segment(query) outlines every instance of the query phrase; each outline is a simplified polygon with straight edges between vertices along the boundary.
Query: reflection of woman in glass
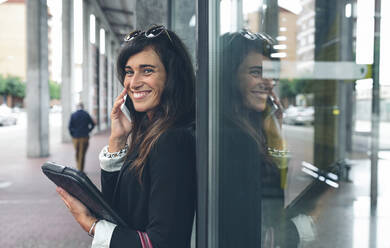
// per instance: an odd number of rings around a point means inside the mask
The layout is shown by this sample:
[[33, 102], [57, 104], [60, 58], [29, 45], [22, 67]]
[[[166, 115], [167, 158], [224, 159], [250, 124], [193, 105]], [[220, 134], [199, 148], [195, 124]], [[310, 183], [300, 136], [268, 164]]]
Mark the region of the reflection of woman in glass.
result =
[[[246, 240], [246, 247], [254, 247], [278, 245], [282, 247], [296, 247], [299, 241], [299, 235], [297, 229], [292, 221], [284, 221], [283, 214], [283, 189], [285, 185], [286, 162], [285, 153], [285, 144], [281, 135], [280, 129], [282, 114], [282, 108], [273, 90], [273, 80], [263, 78], [263, 61], [270, 61], [273, 51], [271, 38], [265, 34], [254, 34], [247, 31], [241, 31], [240, 33], [226, 34], [222, 37], [221, 43], [223, 50], [221, 57], [222, 68], [220, 77], [223, 119], [221, 126], [222, 136], [220, 191], [223, 212], [220, 217], [221, 234], [228, 239], [233, 230], [229, 230], [230, 221], [241, 219], [243, 226], [240, 230], [241, 238]], [[227, 186], [232, 184], [234, 179], [234, 189]], [[240, 215], [234, 213], [241, 210]]]

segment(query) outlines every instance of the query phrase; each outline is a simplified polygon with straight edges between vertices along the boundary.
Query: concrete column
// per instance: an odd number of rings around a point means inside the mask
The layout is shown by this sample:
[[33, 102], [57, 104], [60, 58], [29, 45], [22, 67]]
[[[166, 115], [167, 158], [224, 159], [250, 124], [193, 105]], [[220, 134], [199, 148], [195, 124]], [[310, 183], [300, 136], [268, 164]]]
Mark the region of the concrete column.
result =
[[[377, 209], [378, 187], [378, 153], [380, 148], [379, 145], [379, 138], [380, 132], [379, 128], [380, 120], [380, 80], [379, 82], [380, 76], [379, 66], [380, 64], [380, 51], [381, 15], [381, 0], [375, 0], [375, 10], [374, 33], [374, 52], [373, 75], [372, 94], [371, 117], [372, 115], [371, 124], [371, 154], [370, 159], [371, 163], [370, 192], [370, 200], [372, 210]], [[371, 239], [375, 239], [375, 237], [370, 237]]]
[[[344, 81], [338, 81], [338, 99], [337, 99], [340, 112], [338, 120], [337, 139], [338, 137], [338, 150], [336, 154], [338, 160], [347, 159], [347, 151], [350, 151], [349, 147], [351, 146], [353, 133], [352, 126], [352, 103], [353, 81]], [[354, 22], [353, 18], [346, 17], [345, 12], [345, 6], [350, 0], [343, 0], [341, 1], [337, 1], [337, 7], [340, 21], [339, 22], [339, 36], [340, 44], [339, 61], [354, 61], [353, 42], [353, 28]]]
[[114, 96], [113, 101], [115, 100], [118, 95], [119, 95], [123, 88], [120, 83], [117, 76], [117, 70], [116, 63], [119, 50], [119, 45], [115, 43], [114, 42], [113, 47], [113, 84]]
[[242, 29], [244, 25], [243, 7], [243, 0], [236, 0], [236, 11], [237, 11], [235, 15], [236, 15], [237, 21], [236, 19], [237, 23], [237, 26], [238, 30]]
[[144, 29], [148, 27], [152, 24], [162, 24], [167, 26], [168, 22], [168, 0], [146, 0], [142, 1], [136, 1], [136, 21], [135, 21], [137, 29]]
[[[95, 42], [93, 45], [91, 42], [90, 37], [88, 37], [89, 43], [89, 77], [90, 81], [89, 88], [89, 99], [88, 97], [90, 104], [88, 110], [91, 115], [98, 124], [98, 115], [95, 111], [98, 106], [96, 101], [95, 103], [94, 95], [96, 91], [96, 71], [95, 63], [96, 65], [95, 48], [95, 44], [97, 48], [99, 46], [97, 45], [96, 44], [96, 29], [95, 32]], [[97, 29], [96, 20], [95, 18], [95, 25], [93, 28], [90, 24], [89, 29], [89, 33], [93, 32], [92, 28]], [[93, 14], [92, 9], [89, 14], [89, 16]], [[94, 131], [98, 131], [99, 129], [98, 127], [93, 130]]]
[[[100, 126], [101, 130], [105, 130], [107, 127], [107, 121], [106, 117], [107, 111], [107, 104], [106, 95], [107, 97], [106, 84], [107, 80], [106, 76], [107, 70], [106, 55], [101, 53], [103, 47], [100, 46], [99, 52], [99, 58], [100, 56], [99, 63], [99, 118]], [[100, 28], [104, 28], [102, 25], [98, 30], [98, 36], [100, 37], [99, 42], [101, 43], [100, 30]]]
[[[337, 105], [338, 83], [336, 80], [318, 80], [313, 83], [314, 101], [315, 112], [314, 135], [314, 165], [319, 168], [327, 171], [333, 163], [337, 160], [337, 154], [339, 146], [338, 141], [338, 120], [339, 116], [335, 115], [333, 111]], [[315, 34], [315, 61], [339, 61], [339, 55], [342, 47], [340, 43], [340, 37], [338, 36], [340, 29], [340, 19], [339, 17], [340, 9], [336, 8], [338, 0], [330, 0], [326, 2], [320, 1], [314, 1], [316, 13], [315, 18], [315, 28], [322, 31]], [[335, 20], [335, 22], [330, 22], [327, 20]]]
[[27, 157], [43, 157], [49, 155], [49, 98], [48, 75], [48, 31], [47, 8], [47, 4], [46, 0], [28, 0], [26, 9], [27, 15], [26, 21], [27, 31], [27, 86], [26, 95], [27, 117]]
[[92, 112], [92, 106], [91, 89], [92, 82], [91, 79], [91, 72], [90, 68], [91, 61], [90, 38], [90, 6], [89, 1], [83, 0], [83, 81], [82, 100], [84, 104], [85, 109], [90, 113]]
[[183, 0], [179, 1], [171, 1], [171, 26], [170, 28], [175, 31], [185, 44], [187, 46], [188, 50], [191, 55], [193, 64], [195, 64], [196, 58], [196, 29], [195, 25], [190, 25], [191, 18], [195, 15], [196, 9], [196, 1], [188, 0]]
[[62, 0], [62, 76], [61, 93], [62, 115], [62, 142], [70, 142], [71, 138], [68, 129], [68, 125], [74, 104], [73, 99], [73, 91], [74, 87], [73, 85], [74, 73], [73, 64], [74, 60], [73, 37], [74, 33], [73, 28], [73, 0]]
[[94, 59], [93, 57], [94, 61], [98, 60], [97, 61], [98, 65], [96, 67], [97, 70], [95, 72], [97, 77], [95, 82], [93, 82], [94, 86], [94, 90], [97, 91], [96, 94], [96, 105], [97, 109], [96, 116], [97, 127], [97, 131], [100, 131], [104, 129], [102, 129], [100, 120], [101, 118], [101, 109], [100, 111], [101, 106], [100, 102], [101, 100], [100, 96], [101, 80], [100, 73], [101, 69], [100, 66], [101, 62], [100, 51], [100, 21], [96, 15], [95, 27], [95, 31], [96, 37], [95, 36], [96, 53]]
[[112, 44], [112, 55], [113, 67], [112, 65], [113, 71], [112, 83], [113, 97], [112, 102], [114, 102], [118, 94], [118, 83], [116, 69], [116, 57], [117, 59], [116, 52], [116, 46], [114, 42]]
[[[108, 118], [109, 118], [111, 112], [112, 106], [113, 96], [113, 69], [112, 62], [113, 64], [112, 57], [112, 46], [111, 35], [108, 31], [107, 34], [106, 50], [107, 60], [107, 114]], [[110, 126], [110, 121], [108, 120], [108, 121], [107, 125]]]

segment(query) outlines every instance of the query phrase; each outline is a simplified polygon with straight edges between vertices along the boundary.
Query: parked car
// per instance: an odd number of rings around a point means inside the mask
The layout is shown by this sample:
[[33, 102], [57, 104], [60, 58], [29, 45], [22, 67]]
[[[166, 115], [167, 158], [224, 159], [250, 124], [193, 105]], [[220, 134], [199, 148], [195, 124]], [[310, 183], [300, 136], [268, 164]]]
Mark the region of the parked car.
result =
[[298, 125], [312, 125], [314, 122], [314, 107], [310, 106], [308, 107], [304, 107], [300, 106], [296, 107], [291, 105], [286, 109], [285, 110], [283, 116], [283, 123], [287, 124]]
[[17, 118], [13, 115], [12, 110], [12, 109], [7, 106], [8, 105], [3, 104], [1, 105], [0, 106], [0, 126], [12, 125], [16, 125], [17, 121]]

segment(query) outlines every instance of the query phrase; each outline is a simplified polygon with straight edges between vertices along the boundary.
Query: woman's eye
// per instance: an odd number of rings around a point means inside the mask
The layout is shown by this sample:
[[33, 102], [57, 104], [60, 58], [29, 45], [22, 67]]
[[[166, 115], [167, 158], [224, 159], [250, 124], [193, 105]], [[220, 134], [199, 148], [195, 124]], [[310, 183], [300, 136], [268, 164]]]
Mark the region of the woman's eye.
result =
[[149, 74], [153, 72], [153, 70], [151, 69], [144, 69], [144, 73], [147, 74]]
[[129, 76], [133, 75], [133, 71], [127, 71], [125, 72], [127, 76], [128, 74]]
[[255, 77], [261, 77], [262, 75], [261, 71], [257, 70], [255, 71], [250, 71], [250, 74]]

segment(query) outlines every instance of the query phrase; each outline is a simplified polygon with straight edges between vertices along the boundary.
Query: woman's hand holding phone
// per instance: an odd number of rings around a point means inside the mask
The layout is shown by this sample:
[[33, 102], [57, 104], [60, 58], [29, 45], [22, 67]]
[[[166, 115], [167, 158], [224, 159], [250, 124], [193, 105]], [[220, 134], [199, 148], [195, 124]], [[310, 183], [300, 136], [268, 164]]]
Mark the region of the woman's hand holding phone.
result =
[[273, 114], [275, 115], [278, 120], [280, 126], [282, 125], [283, 113], [283, 107], [279, 100], [279, 99], [273, 90], [271, 90], [268, 96], [269, 100], [270, 101], [272, 106], [271, 106]]
[[124, 89], [115, 100], [111, 113], [111, 134], [109, 140], [109, 152], [116, 152], [120, 150], [126, 145], [127, 139], [132, 127], [132, 123], [121, 110], [121, 106], [125, 101], [124, 97], [127, 95], [126, 89]]

